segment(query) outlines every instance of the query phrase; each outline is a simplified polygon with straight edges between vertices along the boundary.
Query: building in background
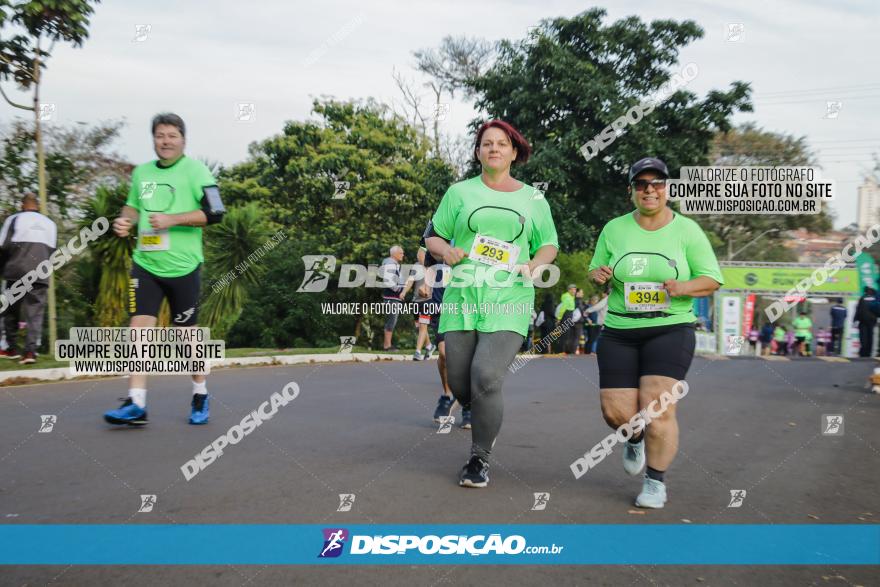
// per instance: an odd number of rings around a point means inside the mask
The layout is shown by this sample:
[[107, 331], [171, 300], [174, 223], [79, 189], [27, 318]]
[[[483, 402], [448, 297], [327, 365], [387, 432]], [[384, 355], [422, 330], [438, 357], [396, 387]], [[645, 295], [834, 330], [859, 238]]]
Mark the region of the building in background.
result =
[[[856, 233], [848, 228], [819, 234], [810, 232], [803, 228], [786, 232], [785, 247], [793, 251], [797, 257], [797, 263], [824, 263], [835, 254], [839, 254], [842, 248], [853, 239]], [[859, 217], [861, 223], [861, 211]]]
[[871, 176], [866, 178], [862, 185], [858, 189], [858, 215], [857, 219], [859, 230], [863, 232], [871, 226], [880, 223], [880, 185], [875, 177]]

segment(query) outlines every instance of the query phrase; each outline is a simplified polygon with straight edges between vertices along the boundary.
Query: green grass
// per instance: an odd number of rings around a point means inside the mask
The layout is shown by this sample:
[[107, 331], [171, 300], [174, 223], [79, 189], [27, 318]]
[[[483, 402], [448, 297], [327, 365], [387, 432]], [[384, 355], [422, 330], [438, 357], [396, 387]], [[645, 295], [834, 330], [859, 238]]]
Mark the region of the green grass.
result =
[[[226, 358], [261, 356], [269, 356], [315, 354], [333, 354], [338, 352], [339, 348], [340, 347], [282, 349], [254, 348], [243, 348], [227, 349], [225, 354]], [[17, 360], [0, 359], [0, 371], [30, 370], [63, 367], [69, 367], [69, 361], [55, 361], [45, 354], [41, 354], [36, 363], [29, 365], [19, 365]], [[380, 351], [355, 346], [353, 351], [354, 353], [368, 352], [375, 353]], [[407, 355], [411, 354], [413, 350], [401, 350], [396, 353], [384, 353], [389, 354]]]

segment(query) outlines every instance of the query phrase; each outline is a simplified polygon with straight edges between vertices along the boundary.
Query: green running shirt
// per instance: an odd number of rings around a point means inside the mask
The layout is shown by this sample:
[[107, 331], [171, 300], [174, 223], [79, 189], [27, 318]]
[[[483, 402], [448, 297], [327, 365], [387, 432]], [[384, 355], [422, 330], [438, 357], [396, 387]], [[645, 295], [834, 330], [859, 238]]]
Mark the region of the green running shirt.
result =
[[[549, 205], [541, 192], [526, 184], [514, 192], [503, 192], [494, 190], [485, 185], [480, 175], [453, 185], [448, 189], [432, 219], [435, 232], [467, 253], [471, 251], [477, 233], [519, 246], [519, 258], [510, 260], [516, 264], [526, 264], [543, 245], [552, 245], [558, 248], [558, 238]], [[443, 303], [458, 311], [447, 311], [446, 306], [440, 316], [439, 332], [475, 330], [484, 332], [513, 331], [526, 337], [534, 303], [534, 285], [505, 270], [497, 270], [493, 278], [462, 287], [455, 286], [469, 280], [466, 275], [477, 276], [491, 266], [465, 257], [452, 271], [452, 278], [444, 293]]]
[[611, 328], [623, 329], [661, 326], [694, 322], [692, 298], [688, 295], [670, 299], [670, 307], [662, 311], [672, 315], [652, 318], [639, 318], [615, 315], [614, 312], [627, 313], [624, 295], [624, 284], [630, 282], [663, 282], [669, 279], [687, 281], [699, 276], [706, 276], [723, 285], [723, 280], [719, 266], [711, 246], [703, 231], [695, 221], [675, 213], [672, 221], [662, 228], [652, 231], [646, 230], [637, 223], [632, 212], [609, 221], [600, 234], [589, 270], [607, 265], [613, 268], [612, 285], [605, 325]]
[[153, 213], [175, 214], [195, 211], [201, 209], [202, 190], [203, 186], [216, 185], [216, 181], [206, 166], [200, 161], [183, 156], [168, 168], [158, 167], [158, 160], [136, 166], [132, 173], [131, 188], [126, 204], [138, 210], [138, 244], [133, 254], [133, 261], [149, 272], [160, 277], [179, 277], [191, 273], [203, 262], [202, 239], [202, 227], [174, 226], [168, 229], [167, 244], [158, 245], [166, 248], [162, 250], [143, 250], [143, 245], [145, 236], [152, 232], [148, 217]]

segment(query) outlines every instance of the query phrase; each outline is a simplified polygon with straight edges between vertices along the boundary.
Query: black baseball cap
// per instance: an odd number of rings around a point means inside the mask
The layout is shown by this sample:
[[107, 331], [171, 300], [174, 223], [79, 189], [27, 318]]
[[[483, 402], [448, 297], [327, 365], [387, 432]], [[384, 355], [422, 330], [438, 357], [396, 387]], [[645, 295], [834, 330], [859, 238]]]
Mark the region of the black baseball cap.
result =
[[629, 172], [629, 177], [628, 181], [631, 182], [639, 174], [647, 170], [652, 170], [661, 173], [664, 177], [669, 178], [669, 173], [666, 165], [661, 159], [650, 157], [646, 157], [638, 161], [631, 166]]

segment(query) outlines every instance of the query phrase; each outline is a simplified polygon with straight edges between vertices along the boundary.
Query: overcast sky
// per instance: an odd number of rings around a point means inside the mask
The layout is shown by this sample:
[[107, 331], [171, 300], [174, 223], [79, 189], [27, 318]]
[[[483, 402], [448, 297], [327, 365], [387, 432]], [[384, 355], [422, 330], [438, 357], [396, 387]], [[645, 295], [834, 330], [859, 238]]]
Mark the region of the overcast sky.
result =
[[[181, 115], [188, 125], [188, 154], [231, 164], [246, 158], [248, 144], [280, 132], [284, 121], [307, 119], [314, 97], [400, 99], [390, 73], [394, 67], [416, 80], [412, 50], [437, 46], [444, 36], [476, 36], [492, 40], [521, 38], [542, 19], [577, 14], [585, 9], [585, 3], [555, 0], [537, 2], [449, 1], [438, 3], [393, 1], [359, 2], [329, 0], [306, 2], [218, 0], [209, 2], [157, 0], [150, 3], [117, 1], [98, 5], [90, 27], [90, 37], [81, 49], [57, 46], [45, 77], [43, 102], [55, 104], [54, 120], [63, 123], [125, 118], [128, 124], [116, 149], [134, 163], [154, 159], [148, 126], [151, 115], [167, 109]], [[856, 220], [856, 187], [872, 165], [872, 153], [880, 153], [880, 86], [877, 42], [880, 10], [877, 2], [775, 2], [744, 0], [736, 3], [671, 1], [647, 6], [645, 2], [605, 2], [609, 21], [634, 14], [647, 21], [659, 19], [694, 20], [706, 31], [703, 38], [682, 50], [681, 63], [695, 62], [700, 74], [687, 87], [702, 96], [710, 89], [725, 89], [733, 79], [752, 83], [756, 111], [737, 116], [737, 122], [753, 121], [765, 129], [806, 136], [818, 153], [825, 177], [837, 180], [840, 197], [833, 204], [837, 227]], [[474, 113], [468, 103], [455, 102], [444, 124], [448, 133], [462, 133]], [[238, 122], [238, 103], [254, 103], [255, 115], [251, 122]], [[0, 106], [0, 121], [20, 115], [5, 103]], [[742, 24], [739, 41], [728, 40], [729, 24]], [[150, 25], [146, 38], [136, 41], [136, 25]], [[828, 116], [826, 102], [841, 102], [839, 113]]]

